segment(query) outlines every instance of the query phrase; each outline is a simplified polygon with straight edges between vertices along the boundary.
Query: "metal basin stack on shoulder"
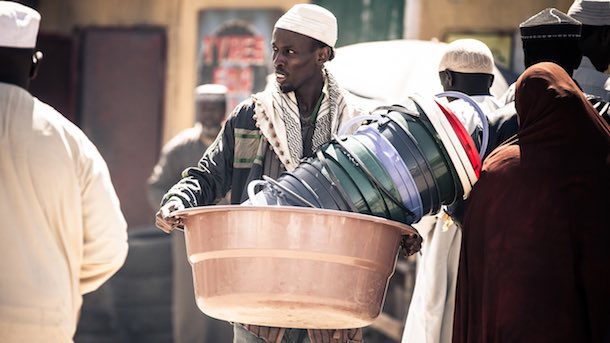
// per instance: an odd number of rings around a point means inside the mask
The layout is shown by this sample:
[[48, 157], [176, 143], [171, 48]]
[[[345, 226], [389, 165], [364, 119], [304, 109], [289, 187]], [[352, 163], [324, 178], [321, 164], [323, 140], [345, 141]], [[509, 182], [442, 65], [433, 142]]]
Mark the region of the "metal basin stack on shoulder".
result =
[[[443, 205], [449, 205], [467, 196], [477, 179], [481, 163], [475, 145], [452, 112], [435, 99], [413, 95], [400, 105], [380, 107], [351, 136], [341, 133], [316, 152], [315, 156], [303, 160], [295, 170], [283, 173], [277, 180], [267, 178], [249, 185], [250, 200], [241, 205], [204, 207], [182, 210], [177, 214], [184, 218], [188, 258], [193, 268], [197, 304], [204, 313], [221, 320], [267, 326], [301, 328], [355, 328], [371, 324], [380, 314], [389, 280], [393, 272], [401, 242], [410, 253], [418, 252], [422, 237], [410, 226], [426, 215], [437, 213]], [[263, 189], [256, 194], [255, 187], [261, 185]], [[360, 118], [345, 127], [364, 119]]]
[[[265, 177], [265, 181], [256, 183], [266, 186], [258, 193], [251, 192], [249, 204], [260, 205], [281, 205], [319, 208], [362, 213], [397, 221], [409, 225], [419, 221], [423, 216], [438, 213], [442, 205], [451, 205], [468, 195], [480, 172], [481, 161], [477, 147], [463, 126], [450, 109], [433, 98], [412, 95], [402, 105], [382, 106], [373, 111], [371, 115], [356, 118], [344, 125], [337, 136], [318, 150], [314, 157], [306, 158], [293, 172], [285, 172], [276, 180]], [[345, 135], [346, 128], [363, 122], [352, 135]], [[468, 100], [466, 95], [453, 92], [452, 95]]]

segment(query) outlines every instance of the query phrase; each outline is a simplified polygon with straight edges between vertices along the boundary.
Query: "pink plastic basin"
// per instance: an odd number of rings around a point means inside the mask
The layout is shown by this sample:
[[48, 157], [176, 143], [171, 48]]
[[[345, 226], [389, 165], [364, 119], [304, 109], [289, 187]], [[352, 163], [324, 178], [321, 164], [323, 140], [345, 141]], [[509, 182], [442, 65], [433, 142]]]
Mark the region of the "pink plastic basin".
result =
[[418, 244], [422, 240], [414, 228], [401, 223], [373, 216], [349, 212], [299, 207], [230, 205], [199, 207], [182, 210], [176, 213], [184, 218], [187, 252], [193, 270], [196, 302], [201, 311], [214, 318], [233, 322], [278, 327], [303, 328], [354, 328], [370, 325], [380, 313], [390, 277], [393, 272], [402, 235], [408, 235]]

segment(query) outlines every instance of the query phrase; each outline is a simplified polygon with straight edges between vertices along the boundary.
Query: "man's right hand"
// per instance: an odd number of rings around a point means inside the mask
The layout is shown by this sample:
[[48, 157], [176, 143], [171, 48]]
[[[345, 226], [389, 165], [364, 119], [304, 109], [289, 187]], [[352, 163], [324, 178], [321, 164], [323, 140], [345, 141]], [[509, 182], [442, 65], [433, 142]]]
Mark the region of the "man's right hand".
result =
[[183, 221], [181, 217], [177, 217], [172, 214], [178, 210], [184, 209], [184, 205], [177, 201], [170, 201], [161, 207], [159, 211], [156, 214], [155, 221], [155, 225], [164, 232], [169, 233], [175, 229], [183, 229]]

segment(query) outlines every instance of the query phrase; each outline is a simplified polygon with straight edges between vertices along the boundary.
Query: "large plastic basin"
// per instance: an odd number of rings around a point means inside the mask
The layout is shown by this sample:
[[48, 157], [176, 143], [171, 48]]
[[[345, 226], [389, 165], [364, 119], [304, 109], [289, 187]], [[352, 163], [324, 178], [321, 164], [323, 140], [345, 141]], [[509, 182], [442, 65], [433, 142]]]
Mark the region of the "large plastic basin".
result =
[[298, 328], [355, 328], [369, 325], [379, 316], [390, 277], [393, 272], [402, 235], [411, 235], [418, 242], [422, 242], [415, 229], [401, 223], [373, 216], [350, 212], [300, 207], [227, 205], [192, 208], [177, 212], [184, 220], [188, 260], [192, 265], [196, 301], [199, 309], [209, 316], [226, 321], [268, 326]]

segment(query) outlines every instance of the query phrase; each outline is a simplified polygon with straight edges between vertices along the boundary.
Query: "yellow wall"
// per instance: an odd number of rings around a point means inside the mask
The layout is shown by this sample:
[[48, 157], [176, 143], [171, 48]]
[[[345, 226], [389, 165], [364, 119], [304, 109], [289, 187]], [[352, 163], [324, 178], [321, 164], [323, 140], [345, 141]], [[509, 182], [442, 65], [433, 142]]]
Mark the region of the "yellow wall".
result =
[[549, 7], [554, 7], [565, 13], [573, 1], [569, 0], [419, 0], [421, 3], [420, 38], [425, 39], [437, 38], [441, 40], [448, 30], [493, 31], [511, 31], [516, 29], [519, 24], [543, 9]]
[[69, 34], [75, 26], [120, 26], [124, 27], [144, 25], [166, 27], [168, 39], [163, 141], [165, 142], [183, 129], [192, 126], [194, 115], [194, 103], [193, 90], [196, 84], [197, 15], [200, 10], [208, 8], [270, 8], [287, 10], [294, 4], [304, 1], [288, 0], [260, 0], [254, 1], [222, 0], [40, 0], [38, 9], [42, 13], [41, 30]]

